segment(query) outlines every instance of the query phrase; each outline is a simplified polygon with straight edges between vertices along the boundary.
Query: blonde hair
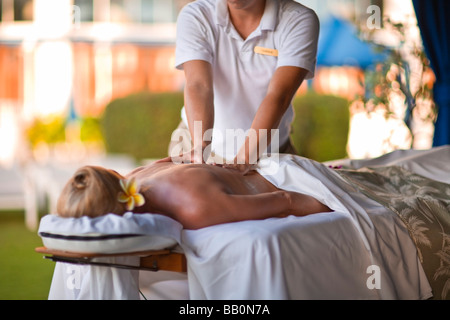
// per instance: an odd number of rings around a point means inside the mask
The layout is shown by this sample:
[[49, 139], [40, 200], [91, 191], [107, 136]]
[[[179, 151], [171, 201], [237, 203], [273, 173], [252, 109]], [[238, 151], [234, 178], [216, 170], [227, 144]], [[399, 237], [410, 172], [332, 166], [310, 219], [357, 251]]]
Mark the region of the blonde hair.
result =
[[69, 181], [66, 184], [58, 200], [57, 207], [57, 215], [64, 217], [79, 217], [83, 216], [96, 217], [110, 213], [114, 213], [120, 215], [124, 214], [126, 210], [123, 204], [118, 201], [118, 194], [121, 190], [120, 183], [121, 176], [115, 172], [101, 167], [93, 166], [84, 166], [76, 171]]

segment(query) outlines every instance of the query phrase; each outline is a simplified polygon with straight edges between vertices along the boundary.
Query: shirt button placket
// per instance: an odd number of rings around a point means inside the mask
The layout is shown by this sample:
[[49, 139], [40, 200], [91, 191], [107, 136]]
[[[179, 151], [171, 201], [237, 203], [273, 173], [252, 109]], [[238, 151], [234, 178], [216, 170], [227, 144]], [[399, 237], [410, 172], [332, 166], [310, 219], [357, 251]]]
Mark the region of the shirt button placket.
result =
[[244, 42], [244, 44], [242, 45], [240, 53], [242, 61], [247, 61], [251, 60], [252, 50], [251, 52], [251, 47], [250, 43]]

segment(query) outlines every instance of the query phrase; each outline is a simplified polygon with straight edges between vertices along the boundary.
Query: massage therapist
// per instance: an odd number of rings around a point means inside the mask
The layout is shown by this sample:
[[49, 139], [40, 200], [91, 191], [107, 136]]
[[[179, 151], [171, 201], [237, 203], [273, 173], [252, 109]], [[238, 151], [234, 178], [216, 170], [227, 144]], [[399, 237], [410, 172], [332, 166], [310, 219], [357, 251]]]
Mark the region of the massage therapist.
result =
[[[319, 21], [314, 11], [294, 1], [288, 0], [197, 0], [186, 5], [180, 13], [177, 23], [176, 58], [176, 68], [184, 70], [185, 76], [184, 106], [182, 110], [181, 123], [172, 136], [172, 141], [169, 147], [169, 156], [174, 157], [182, 155], [183, 159], [192, 162], [205, 162], [211, 151], [215, 155], [227, 160], [227, 166], [238, 170], [245, 174], [257, 158], [270, 146], [282, 153], [296, 153], [289, 139], [291, 126], [294, 114], [291, 102], [302, 82], [313, 77], [315, 70], [319, 29]], [[226, 135], [244, 131], [244, 138], [241, 144], [230, 142]]]

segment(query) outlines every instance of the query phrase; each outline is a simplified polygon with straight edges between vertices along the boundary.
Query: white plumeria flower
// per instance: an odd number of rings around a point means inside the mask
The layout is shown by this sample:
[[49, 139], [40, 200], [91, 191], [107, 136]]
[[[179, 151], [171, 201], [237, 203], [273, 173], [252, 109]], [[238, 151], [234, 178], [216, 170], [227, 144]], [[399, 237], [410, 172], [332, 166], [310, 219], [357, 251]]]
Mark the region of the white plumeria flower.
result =
[[126, 203], [126, 210], [131, 211], [136, 207], [142, 206], [145, 202], [143, 195], [138, 192], [138, 185], [135, 179], [132, 178], [128, 180], [126, 179], [120, 180], [120, 184], [123, 191], [119, 193], [118, 197], [118, 201], [122, 203]]

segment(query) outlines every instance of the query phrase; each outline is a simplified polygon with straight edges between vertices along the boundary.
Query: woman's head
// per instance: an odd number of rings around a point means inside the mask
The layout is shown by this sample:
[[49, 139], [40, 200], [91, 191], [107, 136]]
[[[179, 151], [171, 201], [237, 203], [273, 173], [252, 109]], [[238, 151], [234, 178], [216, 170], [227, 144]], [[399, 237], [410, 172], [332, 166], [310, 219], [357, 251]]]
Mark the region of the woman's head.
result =
[[113, 213], [121, 215], [126, 212], [124, 204], [118, 201], [118, 195], [121, 191], [120, 180], [124, 178], [117, 172], [100, 167], [92, 166], [86, 166], [77, 170], [70, 180], [67, 183], [63, 189], [57, 204], [57, 214], [63, 217], [79, 217], [84, 216], [95, 217], [104, 215], [109, 213]]

